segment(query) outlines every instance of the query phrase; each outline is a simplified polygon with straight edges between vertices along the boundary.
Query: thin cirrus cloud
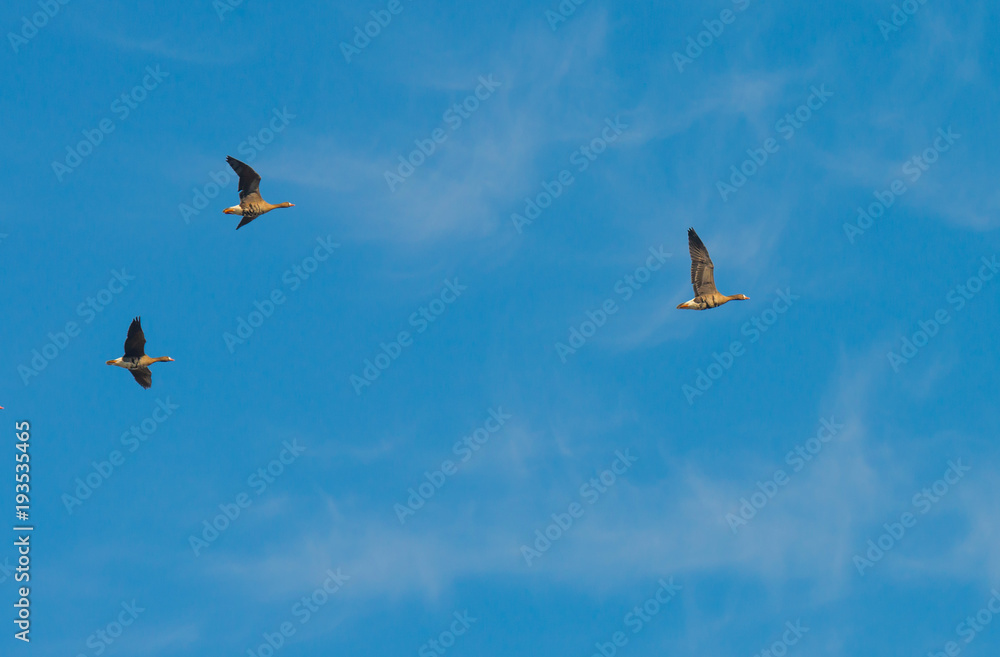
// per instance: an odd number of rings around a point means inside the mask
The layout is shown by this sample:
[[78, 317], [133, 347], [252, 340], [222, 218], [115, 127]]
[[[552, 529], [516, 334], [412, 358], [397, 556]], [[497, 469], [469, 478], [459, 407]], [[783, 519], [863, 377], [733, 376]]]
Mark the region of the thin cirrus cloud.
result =
[[[411, 128], [401, 121], [389, 128], [400, 137], [398, 141], [382, 139], [382, 153], [374, 156], [351, 150], [331, 134], [314, 134], [308, 141], [311, 146], [298, 145], [288, 157], [302, 168], [299, 172], [279, 171], [278, 175], [301, 184], [349, 194], [348, 204], [363, 217], [354, 234], [358, 239], [435, 240], [452, 236], [464, 239], [486, 237], [507, 229], [507, 217], [523, 196], [533, 193], [543, 178], [555, 173], [539, 166], [539, 162], [569, 154], [576, 146], [591, 139], [602, 126], [573, 111], [576, 99], [565, 95], [567, 86], [608, 108], [608, 116], [623, 112], [610, 88], [596, 91], [584, 84], [601, 75], [596, 69], [599, 50], [592, 47], [603, 40], [606, 26], [600, 18], [592, 19], [571, 36], [570, 42], [519, 37], [521, 45], [513, 50], [517, 55], [448, 72], [445, 80], [424, 78], [425, 88], [451, 90], [440, 95], [439, 109], [416, 119]], [[396, 171], [399, 156], [407, 156], [415, 147], [414, 140], [428, 137], [433, 129], [441, 126], [441, 116], [450, 105], [470, 92], [479, 75], [493, 75], [502, 85], [403, 182], [392, 193], [383, 174]], [[557, 62], [554, 68], [537, 67], [538, 60]]]
[[[851, 557], [865, 550], [867, 540], [909, 508], [912, 495], [930, 483], [910, 470], [942, 471], [947, 460], [885, 452], [888, 446], [873, 439], [870, 414], [876, 411], [864, 400], [885, 376], [867, 359], [845, 360], [831, 386], [828, 405], [816, 415], [833, 416], [846, 426], [811, 463], [795, 474], [782, 460], [784, 453], [810, 436], [783, 436], [771, 460], [759, 454], [725, 477], [712, 475], [698, 462], [668, 457], [661, 482], [624, 477], [529, 569], [518, 551], [548, 519], [545, 513], [562, 511], [587, 473], [568, 470], [543, 483], [530, 474], [525, 480], [524, 457], [529, 459], [528, 472], [548, 458], [550, 449], [523, 452], [515, 459], [499, 445], [477, 465], [490, 481], [515, 476], [520, 483], [500, 495], [458, 482], [464, 493], [446, 490], [421, 513], [428, 515], [400, 526], [384, 503], [373, 507], [355, 500], [346, 506], [331, 500], [338, 510], [333, 518], [324, 512], [278, 541], [280, 559], [218, 554], [213, 557], [230, 565], [210, 568], [219, 577], [254, 578], [254, 586], [275, 594], [292, 595], [327, 567], [339, 565], [354, 576], [351, 595], [365, 598], [418, 596], [437, 601], [465, 579], [504, 576], [545, 577], [590, 591], [619, 586], [622, 580], [641, 580], [679, 573], [688, 578], [707, 577], [722, 570], [772, 586], [790, 577], [808, 583], [812, 600], [831, 600], [852, 589], [860, 581]], [[995, 477], [976, 475], [962, 483], [958, 493], [918, 520], [919, 537], [903, 543], [875, 569], [882, 576], [905, 580], [913, 574], [928, 571], [974, 583], [981, 577], [984, 564], [994, 573], [1000, 560], [995, 545], [996, 526], [976, 499], [996, 488]], [[737, 510], [739, 500], [780, 466], [790, 474], [790, 482], [735, 536], [723, 516]], [[956, 514], [966, 520], [959, 535], [934, 538], [935, 526]], [[975, 463], [976, 470], [988, 470], [988, 464]]]

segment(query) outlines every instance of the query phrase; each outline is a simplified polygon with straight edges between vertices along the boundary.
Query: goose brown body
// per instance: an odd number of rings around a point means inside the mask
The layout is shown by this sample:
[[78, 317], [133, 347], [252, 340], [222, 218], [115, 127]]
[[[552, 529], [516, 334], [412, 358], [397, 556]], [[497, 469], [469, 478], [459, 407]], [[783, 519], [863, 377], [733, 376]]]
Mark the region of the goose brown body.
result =
[[130, 325], [124, 347], [124, 355], [119, 358], [106, 361], [106, 365], [113, 365], [129, 370], [140, 386], [147, 389], [151, 387], [151, 373], [148, 368], [152, 363], [161, 362], [171, 362], [175, 359], [168, 357], [151, 357], [145, 354], [144, 347], [146, 342], [139, 317], [135, 317]]
[[226, 160], [239, 177], [238, 190], [241, 204], [222, 210], [227, 214], [237, 214], [243, 216], [237, 230], [263, 214], [277, 208], [295, 207], [292, 203], [285, 202], [278, 204], [272, 204], [264, 200], [259, 193], [259, 185], [261, 178], [250, 166], [228, 155]]
[[732, 300], [746, 300], [750, 298], [742, 294], [730, 295], [724, 295], [718, 292], [714, 282], [714, 265], [705, 246], [693, 228], [688, 228], [689, 250], [692, 263], [691, 268], [691, 278], [695, 295], [693, 299], [678, 305], [677, 309], [688, 309], [703, 310], [718, 307]]

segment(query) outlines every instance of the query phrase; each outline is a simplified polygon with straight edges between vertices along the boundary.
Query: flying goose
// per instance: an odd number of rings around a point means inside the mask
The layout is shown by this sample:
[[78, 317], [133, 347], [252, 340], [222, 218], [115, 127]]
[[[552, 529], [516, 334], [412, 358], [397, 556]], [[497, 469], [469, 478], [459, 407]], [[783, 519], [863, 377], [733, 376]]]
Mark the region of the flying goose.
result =
[[714, 308], [732, 300], [749, 300], [747, 296], [740, 294], [729, 296], [719, 293], [714, 282], [714, 265], [705, 246], [693, 228], [688, 228], [689, 249], [692, 262], [691, 271], [691, 277], [695, 295], [693, 299], [677, 306], [678, 309], [692, 309], [701, 310]]
[[249, 223], [259, 216], [276, 208], [282, 208], [295, 207], [292, 203], [285, 202], [275, 205], [264, 201], [259, 192], [259, 185], [261, 178], [250, 166], [228, 155], [226, 160], [239, 177], [238, 190], [241, 204], [224, 209], [223, 213], [242, 215], [242, 219], [236, 230]]
[[124, 356], [113, 360], [106, 361], [106, 365], [115, 365], [129, 370], [140, 386], [147, 389], [151, 387], [151, 373], [148, 367], [151, 363], [162, 362], [171, 362], [175, 360], [169, 357], [152, 357], [145, 355], [144, 348], [146, 342], [140, 322], [140, 317], [135, 317], [130, 325], [124, 347]]

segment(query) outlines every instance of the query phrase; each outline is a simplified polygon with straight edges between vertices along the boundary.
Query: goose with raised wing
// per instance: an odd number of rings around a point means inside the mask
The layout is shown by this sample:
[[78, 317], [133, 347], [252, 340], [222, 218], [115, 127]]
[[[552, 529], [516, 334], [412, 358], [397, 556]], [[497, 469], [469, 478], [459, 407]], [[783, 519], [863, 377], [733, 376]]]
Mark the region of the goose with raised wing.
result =
[[259, 216], [277, 208], [295, 207], [293, 203], [285, 202], [276, 205], [263, 200], [259, 192], [260, 175], [248, 165], [228, 155], [226, 160], [239, 177], [238, 189], [240, 201], [239, 205], [228, 207], [222, 211], [227, 214], [241, 215], [242, 219], [236, 230], [252, 221]]
[[692, 263], [691, 270], [691, 278], [695, 295], [693, 299], [678, 305], [677, 309], [692, 309], [701, 310], [714, 308], [732, 300], [746, 300], [750, 298], [742, 294], [730, 295], [724, 295], [718, 292], [714, 280], [714, 265], [705, 246], [693, 228], [688, 228], [689, 250]]
[[140, 317], [135, 317], [130, 325], [124, 347], [124, 355], [117, 359], [105, 361], [107, 365], [115, 365], [129, 370], [140, 386], [147, 389], [151, 387], [151, 373], [148, 367], [151, 363], [162, 362], [173, 362], [174, 358], [166, 357], [151, 357], [146, 355], [144, 349], [146, 340], [140, 322]]

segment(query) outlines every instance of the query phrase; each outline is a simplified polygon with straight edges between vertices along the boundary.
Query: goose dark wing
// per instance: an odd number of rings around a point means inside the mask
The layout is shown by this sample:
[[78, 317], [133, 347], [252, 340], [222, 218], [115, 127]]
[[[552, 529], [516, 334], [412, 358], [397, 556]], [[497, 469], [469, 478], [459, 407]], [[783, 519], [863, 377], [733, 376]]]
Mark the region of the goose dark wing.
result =
[[240, 222], [236, 229], [237, 230], [247, 224], [253, 221], [258, 215], [254, 213], [244, 213]]
[[239, 177], [238, 191], [241, 201], [247, 196], [251, 194], [258, 194], [259, 199], [259, 185], [261, 178], [250, 166], [230, 156], [227, 156], [227, 161]]
[[714, 282], [714, 265], [705, 246], [692, 227], [688, 231], [690, 256], [692, 261], [691, 276], [695, 297], [718, 293]]
[[140, 322], [140, 318], [136, 316], [133, 320], [129, 328], [126, 340], [124, 346], [124, 357], [141, 357], [144, 353], [144, 346], [146, 342]]
[[146, 367], [130, 370], [129, 370], [139, 385], [145, 389], [149, 389], [151, 386], [151, 371]]

